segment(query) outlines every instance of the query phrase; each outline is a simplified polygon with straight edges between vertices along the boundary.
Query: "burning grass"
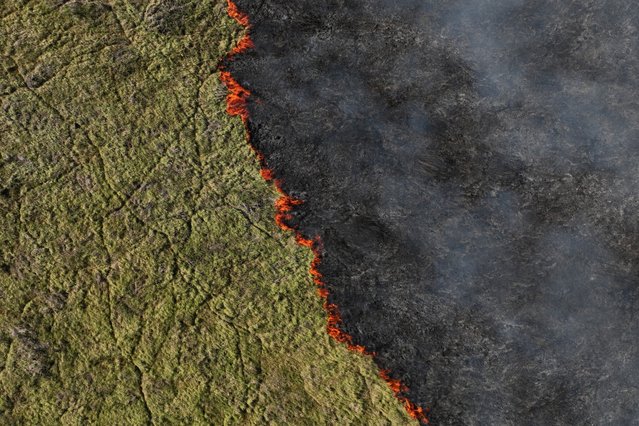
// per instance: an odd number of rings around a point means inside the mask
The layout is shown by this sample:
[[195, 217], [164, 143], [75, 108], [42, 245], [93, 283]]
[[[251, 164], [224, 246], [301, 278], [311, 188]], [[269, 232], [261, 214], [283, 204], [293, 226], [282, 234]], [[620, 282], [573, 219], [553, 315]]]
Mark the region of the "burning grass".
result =
[[[221, 80], [228, 90], [227, 99], [227, 113], [232, 116], [239, 116], [244, 124], [249, 144], [257, 156], [261, 169], [261, 176], [268, 181], [273, 182], [280, 196], [275, 203], [275, 221], [282, 230], [295, 232], [295, 241], [300, 245], [309, 248], [313, 254], [313, 258], [309, 271], [316, 286], [318, 295], [323, 299], [323, 307], [327, 314], [327, 333], [335, 340], [346, 345], [349, 350], [365, 355], [375, 357], [375, 353], [367, 350], [364, 346], [354, 343], [352, 336], [342, 330], [339, 325], [343, 322], [337, 305], [328, 301], [329, 292], [318, 268], [321, 262], [322, 251], [322, 242], [318, 235], [309, 239], [288, 222], [292, 219], [292, 213], [296, 206], [303, 204], [303, 200], [298, 199], [287, 194], [282, 187], [282, 180], [275, 178], [274, 172], [268, 168], [263, 154], [257, 150], [251, 142], [251, 136], [248, 124], [249, 117], [248, 100], [251, 95], [250, 91], [241, 86], [222, 65], [220, 73]], [[381, 370], [379, 375], [389, 386], [398, 400], [402, 403], [410, 416], [424, 424], [428, 424], [427, 411], [411, 401], [405, 396], [408, 389], [400, 380], [392, 378], [389, 370]], [[240, 10], [232, 0], [227, 0], [229, 16], [237, 21], [247, 32], [230, 52], [225, 60], [232, 61], [237, 55], [255, 47], [249, 33], [251, 26], [248, 15]]]

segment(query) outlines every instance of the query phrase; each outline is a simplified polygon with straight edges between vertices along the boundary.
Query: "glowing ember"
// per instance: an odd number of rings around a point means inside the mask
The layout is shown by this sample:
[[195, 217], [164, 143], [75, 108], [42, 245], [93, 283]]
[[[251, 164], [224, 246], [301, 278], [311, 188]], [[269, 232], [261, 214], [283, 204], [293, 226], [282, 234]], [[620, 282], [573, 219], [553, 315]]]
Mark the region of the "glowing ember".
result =
[[[312, 239], [306, 238], [294, 227], [288, 223], [292, 218], [292, 213], [295, 207], [301, 205], [304, 201], [288, 195], [282, 188], [282, 181], [274, 178], [274, 172], [267, 167], [265, 159], [262, 153], [258, 152], [250, 142], [251, 137], [248, 125], [249, 113], [247, 103], [251, 93], [239, 84], [224, 67], [220, 66], [220, 79], [227, 88], [227, 113], [232, 116], [239, 116], [246, 128], [249, 144], [257, 156], [261, 168], [260, 172], [265, 181], [273, 181], [280, 196], [275, 203], [275, 220], [280, 229], [294, 231], [296, 242], [302, 246], [310, 248], [314, 256], [309, 271], [317, 288], [318, 295], [323, 299], [323, 306], [327, 314], [327, 332], [335, 340], [345, 344], [349, 350], [374, 357], [375, 353], [367, 351], [364, 346], [354, 344], [352, 336], [346, 333], [339, 328], [342, 321], [337, 305], [328, 302], [329, 292], [318, 269], [321, 260], [322, 244], [319, 236]], [[407, 399], [403, 394], [409, 389], [397, 379], [391, 379], [389, 370], [381, 370], [380, 375], [388, 384], [395, 395], [403, 404], [406, 410], [411, 417], [423, 423], [428, 424], [426, 413], [423, 409]], [[240, 11], [234, 2], [227, 0], [228, 8], [228, 15], [248, 30], [251, 28], [248, 15]], [[230, 52], [226, 57], [227, 61], [233, 60], [235, 56], [255, 46], [248, 32]]]

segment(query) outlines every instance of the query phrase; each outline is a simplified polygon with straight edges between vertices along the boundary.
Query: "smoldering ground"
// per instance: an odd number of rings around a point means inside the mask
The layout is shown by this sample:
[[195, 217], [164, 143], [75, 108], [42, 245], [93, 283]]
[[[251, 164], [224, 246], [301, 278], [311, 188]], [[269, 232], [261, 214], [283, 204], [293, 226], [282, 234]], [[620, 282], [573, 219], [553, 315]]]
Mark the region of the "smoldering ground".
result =
[[344, 320], [343, 328], [358, 342], [378, 354], [378, 362], [409, 386], [410, 399], [432, 409], [433, 424], [631, 424], [639, 422], [638, 278], [639, 250], [638, 169], [639, 67], [637, 39], [639, 7], [629, 0], [568, 2], [553, 0], [462, 0], [446, 2], [407, 0], [241, 1], [237, 4], [250, 14], [255, 49], [229, 65], [236, 79], [255, 94], [250, 106], [253, 140], [290, 194], [306, 200], [292, 219], [307, 236], [321, 235], [325, 252], [320, 269]]

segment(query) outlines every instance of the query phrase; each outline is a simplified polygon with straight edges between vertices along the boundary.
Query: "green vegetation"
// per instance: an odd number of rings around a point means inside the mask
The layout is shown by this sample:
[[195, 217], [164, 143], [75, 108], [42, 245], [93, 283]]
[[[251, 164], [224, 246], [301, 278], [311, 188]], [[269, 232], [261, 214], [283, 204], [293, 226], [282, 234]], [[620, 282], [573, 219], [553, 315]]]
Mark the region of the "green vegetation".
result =
[[275, 191], [260, 179], [256, 160], [246, 144], [240, 120], [224, 113], [224, 93], [214, 65], [229, 50], [241, 29], [226, 14], [224, 0], [178, 1], [3, 0], [0, 4], [0, 329], [0, 424], [293, 424], [405, 424], [411, 421], [378, 375], [372, 361], [332, 342], [325, 333], [325, 316], [307, 271], [311, 253], [295, 245], [292, 236], [277, 230], [272, 220]]

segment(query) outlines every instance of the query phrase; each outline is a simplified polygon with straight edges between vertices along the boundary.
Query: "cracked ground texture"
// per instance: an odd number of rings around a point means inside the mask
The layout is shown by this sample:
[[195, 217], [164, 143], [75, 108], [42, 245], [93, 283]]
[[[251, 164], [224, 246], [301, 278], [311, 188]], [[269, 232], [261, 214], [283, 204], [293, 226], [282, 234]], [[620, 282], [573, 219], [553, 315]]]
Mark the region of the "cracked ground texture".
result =
[[291, 235], [280, 232], [272, 221], [275, 191], [260, 179], [256, 160], [248, 148], [240, 120], [225, 115], [224, 92], [214, 66], [233, 45], [241, 30], [227, 15], [224, 1], [4, 1], [0, 3], [0, 404], [0, 424], [336, 424], [407, 424], [411, 422], [369, 360], [331, 341], [325, 332], [325, 317], [307, 272], [312, 253], [295, 245]]

